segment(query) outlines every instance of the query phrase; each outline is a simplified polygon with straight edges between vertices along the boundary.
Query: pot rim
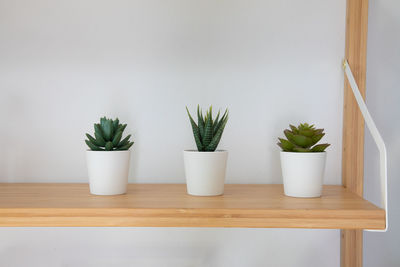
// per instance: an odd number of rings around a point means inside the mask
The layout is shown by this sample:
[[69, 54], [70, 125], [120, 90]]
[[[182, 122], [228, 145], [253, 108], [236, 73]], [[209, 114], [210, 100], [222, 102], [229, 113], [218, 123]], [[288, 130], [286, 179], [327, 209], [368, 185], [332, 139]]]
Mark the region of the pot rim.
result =
[[295, 154], [304, 155], [306, 154], [310, 155], [314, 154], [318, 155], [323, 154], [327, 154], [327, 152], [326, 151], [322, 152], [294, 152], [280, 151], [280, 153], [285, 154]]
[[184, 153], [194, 153], [209, 154], [225, 153], [229, 153], [228, 152], [227, 150], [223, 150], [207, 151], [203, 151], [193, 150], [195, 149], [191, 150], [190, 149], [188, 150], [183, 150]]
[[96, 151], [87, 149], [86, 152], [91, 153], [126, 153], [131, 151], [129, 150], [121, 150], [105, 151]]

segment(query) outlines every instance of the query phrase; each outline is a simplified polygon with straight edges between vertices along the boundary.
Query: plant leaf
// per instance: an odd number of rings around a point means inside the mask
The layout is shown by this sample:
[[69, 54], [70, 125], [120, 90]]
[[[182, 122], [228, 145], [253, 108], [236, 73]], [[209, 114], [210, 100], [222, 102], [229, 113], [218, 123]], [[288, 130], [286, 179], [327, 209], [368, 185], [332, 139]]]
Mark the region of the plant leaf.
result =
[[122, 132], [120, 129], [115, 135], [112, 141], [114, 147], [117, 147], [122, 137]]
[[201, 113], [199, 105], [198, 105], [197, 109], [198, 123], [199, 130], [201, 139], [202, 141], [204, 137], [204, 131], [205, 123]]
[[291, 131], [287, 129], [285, 131], [284, 129], [284, 134], [288, 140], [292, 143], [295, 143], [294, 137], [294, 133]]
[[127, 150], [135, 143], [133, 142], [129, 142], [129, 143], [119, 148], [116, 149], [118, 150]]
[[309, 129], [305, 129], [303, 130], [299, 130], [299, 133], [297, 133], [303, 136], [310, 137], [314, 136], [315, 132], [314, 130]]
[[122, 141], [121, 140], [117, 146], [119, 147], [119, 148], [124, 146], [128, 144], [129, 142], [129, 138], [131, 137], [130, 133], [129, 135], [125, 137]]
[[113, 149], [113, 143], [110, 141], [108, 141], [105, 146], [105, 150], [108, 151], [112, 151]]
[[105, 116], [101, 118], [100, 119], [100, 123], [102, 129], [104, 126], [105, 120], [106, 122], [106, 117]]
[[315, 146], [310, 150], [313, 152], [324, 152], [327, 147], [331, 145], [329, 144], [320, 144]]
[[222, 120], [221, 118], [221, 120], [223, 123], [219, 128], [218, 130], [213, 137], [209, 145], [207, 146], [206, 151], [215, 151], [218, 146], [219, 143], [221, 139], [223, 132], [228, 120], [228, 115]]
[[197, 125], [190, 114], [190, 113], [187, 107], [186, 108], [187, 112], [189, 117], [192, 128], [193, 133], [196, 145], [198, 149], [198, 151], [204, 151], [204, 147], [201, 141], [201, 139], [199, 129]]
[[216, 128], [219, 122], [220, 112], [219, 110], [213, 124], [213, 136], [216, 132]]
[[218, 123], [214, 128], [213, 133], [214, 131], [214, 135], [217, 131], [218, 132], [219, 129], [226, 119], [228, 115], [228, 109], [226, 109], [223, 115]]
[[101, 125], [99, 124], [94, 124], [95, 136], [97, 143], [101, 146], [105, 146], [106, 141], [105, 140], [103, 136], [102, 130], [101, 129]]
[[317, 134], [311, 137], [312, 141], [313, 141], [311, 145], [311, 146], [314, 145], [320, 141], [325, 134], [326, 133], [320, 133], [322, 134]]
[[125, 129], [127, 125], [128, 124], [122, 124], [124, 125], [120, 124], [119, 125], [117, 129], [117, 131], [122, 131], [123, 133]]
[[96, 151], [100, 151], [105, 150], [103, 149], [99, 147], [98, 147], [92, 143], [88, 140], [85, 140], [85, 142], [91, 150]]
[[298, 146], [303, 148], [307, 148], [311, 146], [312, 142], [312, 139], [308, 137], [300, 135], [294, 135], [293, 137], [294, 143]]
[[99, 144], [95, 138], [90, 135], [91, 134], [86, 133], [86, 137], [88, 138], [90, 142], [96, 146], [101, 146], [101, 144]]
[[308, 148], [306, 148], [295, 146], [293, 148], [294, 153], [295, 152], [310, 152], [312, 151]]
[[115, 131], [118, 129], [119, 124], [119, 120], [117, 117], [113, 122], [113, 127]]
[[105, 120], [104, 125], [102, 128], [104, 139], [107, 141], [111, 141], [113, 134], [113, 125], [111, 120]]
[[280, 142], [280, 143], [277, 144], [283, 149], [283, 151], [289, 152], [293, 151], [294, 146], [291, 142], [287, 140], [282, 138], [278, 138]]
[[209, 114], [207, 114], [206, 118], [204, 131], [204, 135], [202, 139], [202, 144], [203, 142], [204, 147], [207, 147], [210, 143], [213, 137], [213, 131], [212, 116]]
[[298, 134], [299, 133], [298, 129], [294, 126], [293, 125], [289, 125], [291, 129], [291, 130], [294, 134]]

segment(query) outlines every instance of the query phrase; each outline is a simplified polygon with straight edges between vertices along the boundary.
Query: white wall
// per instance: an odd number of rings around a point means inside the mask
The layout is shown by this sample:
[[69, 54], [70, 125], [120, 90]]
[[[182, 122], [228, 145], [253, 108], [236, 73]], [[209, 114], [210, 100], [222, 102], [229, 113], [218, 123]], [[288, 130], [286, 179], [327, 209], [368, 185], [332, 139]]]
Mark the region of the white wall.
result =
[[[114, 1], [77, 0], [64, 1], [44, 0], [0, 0], [0, 111], [2, 115], [0, 137], [0, 182], [86, 182], [84, 133], [92, 130], [92, 123], [103, 115], [118, 117], [128, 124], [127, 132], [132, 132], [135, 140], [130, 182], [184, 182], [182, 149], [195, 147], [184, 105], [193, 109], [198, 104], [230, 109], [230, 119], [220, 146], [230, 151], [227, 183], [281, 183], [276, 138], [288, 124], [309, 121], [327, 129], [326, 141], [332, 143], [327, 163], [326, 184], [340, 184], [343, 74], [340, 67], [344, 49], [345, 0], [269, 1], [160, 0]], [[211, 266], [339, 266], [339, 233], [335, 230], [210, 229], [92, 228], [1, 228], [0, 233], [0, 266], [129, 266]]]
[[[400, 2], [396, 0], [381, 0], [377, 1], [370, 1], [367, 64], [367, 104], [386, 143], [388, 155], [389, 229], [387, 233], [364, 233], [364, 257], [365, 267], [373, 267], [377, 266], [394, 267], [400, 266], [400, 210], [399, 206], [400, 200], [399, 192], [400, 186], [400, 167], [399, 163], [400, 155], [400, 92], [399, 88], [400, 80], [400, 18], [399, 14]], [[365, 152], [365, 194], [367, 198], [378, 203], [380, 198], [379, 187], [379, 159], [377, 149], [369, 133], [366, 135]]]

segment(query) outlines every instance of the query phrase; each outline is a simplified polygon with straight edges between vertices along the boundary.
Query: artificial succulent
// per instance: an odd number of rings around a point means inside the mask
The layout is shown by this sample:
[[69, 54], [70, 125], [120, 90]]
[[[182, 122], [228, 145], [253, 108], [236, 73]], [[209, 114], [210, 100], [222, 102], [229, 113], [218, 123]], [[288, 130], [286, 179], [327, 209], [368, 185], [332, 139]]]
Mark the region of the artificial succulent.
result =
[[94, 123], [94, 137], [89, 134], [85, 134], [88, 139], [85, 141], [89, 148], [94, 151], [103, 151], [124, 150], [128, 150], [132, 146], [134, 142], [130, 142], [131, 134], [122, 139], [122, 136], [127, 124], [120, 124], [118, 117], [114, 120], [104, 117], [100, 119], [100, 123]]
[[325, 134], [323, 129], [316, 129], [313, 125], [309, 125], [308, 123], [304, 123], [296, 127], [290, 124], [290, 129], [284, 130], [284, 134], [287, 139], [279, 138], [279, 142], [277, 144], [281, 147], [283, 151], [288, 152], [324, 152], [325, 150], [330, 144], [324, 143], [326, 144], [317, 144]]
[[226, 109], [224, 113], [220, 119], [220, 110], [214, 120], [212, 114], [212, 105], [208, 110], [204, 117], [201, 111], [199, 105], [197, 108], [197, 124], [193, 119], [187, 107], [186, 108], [189, 117], [193, 132], [196, 145], [199, 151], [215, 151], [221, 139], [223, 132], [228, 120], [228, 110]]

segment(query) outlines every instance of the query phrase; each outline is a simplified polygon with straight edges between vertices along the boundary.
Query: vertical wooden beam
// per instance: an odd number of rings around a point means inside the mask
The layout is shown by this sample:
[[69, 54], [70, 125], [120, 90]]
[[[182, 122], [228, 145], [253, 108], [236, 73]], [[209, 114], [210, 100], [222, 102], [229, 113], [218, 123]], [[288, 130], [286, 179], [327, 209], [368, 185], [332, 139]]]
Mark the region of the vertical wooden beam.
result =
[[[363, 192], [364, 147], [364, 120], [347, 81], [345, 78], [344, 93], [344, 107], [343, 130], [342, 165], [342, 182], [345, 187], [361, 196]], [[366, 52], [368, 21], [368, 0], [347, 0], [346, 31], [346, 35], [345, 56], [348, 61], [360, 90], [365, 99], [366, 67]], [[341, 267], [362, 267], [363, 234], [361, 230], [341, 230]]]

